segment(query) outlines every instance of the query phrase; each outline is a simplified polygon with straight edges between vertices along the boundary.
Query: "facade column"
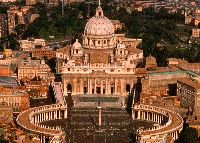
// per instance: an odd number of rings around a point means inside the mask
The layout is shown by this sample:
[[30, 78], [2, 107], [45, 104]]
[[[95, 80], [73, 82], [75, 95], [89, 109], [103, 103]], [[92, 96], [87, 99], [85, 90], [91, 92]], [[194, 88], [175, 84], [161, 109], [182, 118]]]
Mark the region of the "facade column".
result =
[[91, 94], [90, 91], [90, 79], [88, 77], [87, 82], [87, 94]]
[[140, 119], [140, 111], [138, 111], [138, 114], [137, 119]]
[[67, 118], [67, 108], [64, 112], [64, 118]]
[[126, 96], [126, 91], [124, 86], [125, 84], [124, 85], [125, 81], [122, 77], [121, 84], [121, 96]]
[[108, 94], [108, 79], [106, 77], [106, 85], [105, 90], [105, 94]]
[[45, 136], [44, 135], [43, 138], [43, 143], [46, 143], [45, 139], [46, 140]]
[[107, 90], [108, 94], [111, 94], [111, 81], [112, 80], [108, 79], [108, 83]]
[[80, 94], [83, 94], [83, 79], [80, 79]]
[[114, 91], [115, 89], [114, 94], [117, 94], [117, 91], [118, 81], [116, 77], [114, 80]]
[[90, 79], [90, 94], [92, 94], [92, 87], [93, 89], [92, 84], [93, 79]]
[[96, 86], [97, 88], [96, 81], [96, 77], [94, 80], [94, 94], [96, 94]]
[[74, 86], [73, 90], [73, 94], [76, 94], [77, 89], [76, 85], [77, 87], [77, 79], [73, 79], [73, 88]]
[[90, 88], [89, 93], [92, 94], [92, 79], [89, 79], [89, 90]]
[[101, 94], [103, 94], [103, 87], [104, 89], [103, 85], [103, 81], [101, 79], [100, 83], [101, 81]]

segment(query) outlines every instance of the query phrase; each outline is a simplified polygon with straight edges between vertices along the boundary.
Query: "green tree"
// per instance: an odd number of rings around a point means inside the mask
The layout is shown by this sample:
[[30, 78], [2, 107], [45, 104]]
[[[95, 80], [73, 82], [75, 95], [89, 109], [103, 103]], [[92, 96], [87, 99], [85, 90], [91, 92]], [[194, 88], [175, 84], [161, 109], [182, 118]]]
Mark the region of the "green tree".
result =
[[175, 142], [180, 143], [199, 143], [198, 138], [198, 132], [195, 128], [189, 127], [184, 127], [181, 133], [180, 132], [180, 136], [179, 139]]
[[0, 3], [0, 14], [7, 14], [7, 10], [8, 8], [2, 5], [5, 5]]

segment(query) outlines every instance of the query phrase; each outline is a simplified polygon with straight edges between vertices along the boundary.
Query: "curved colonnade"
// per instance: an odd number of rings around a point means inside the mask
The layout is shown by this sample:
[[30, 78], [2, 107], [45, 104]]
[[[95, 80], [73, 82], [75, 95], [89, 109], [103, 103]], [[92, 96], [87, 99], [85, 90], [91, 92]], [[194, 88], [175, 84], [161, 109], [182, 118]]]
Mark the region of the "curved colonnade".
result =
[[52, 104], [54, 105], [49, 105], [38, 107], [32, 108], [25, 111], [18, 115], [17, 120], [16, 119], [17, 123], [23, 130], [33, 133], [39, 137], [41, 143], [52, 143], [56, 142], [57, 143], [61, 143], [64, 136], [64, 132], [61, 129], [61, 127], [51, 127], [38, 124], [44, 121], [67, 118], [67, 109], [60, 104]]
[[178, 113], [175, 113], [174, 111], [164, 108], [149, 105], [145, 105], [141, 104], [139, 105], [135, 105], [132, 111], [132, 118], [137, 120], [146, 120], [151, 121], [157, 123], [157, 124], [152, 127], [152, 128], [144, 130], [142, 128], [138, 130], [138, 136], [141, 143], [159, 143], [162, 141], [166, 141], [167, 137], [172, 136], [174, 141], [175, 140], [176, 140], [183, 127], [183, 120]]
[[[162, 141], [165, 141], [168, 136], [170, 135], [172, 136], [174, 140], [178, 138], [178, 135], [181, 131], [183, 127], [183, 121], [179, 114], [165, 108], [158, 107], [149, 105], [145, 105], [141, 104], [139, 105], [135, 105], [132, 114], [132, 118], [134, 119], [151, 121], [157, 123], [152, 128], [144, 130], [142, 128], [138, 130], [138, 135], [140, 142], [141, 143], [158, 143]], [[23, 112], [17, 117], [17, 122], [19, 126], [23, 129], [27, 131], [35, 134], [40, 138], [40, 142], [43, 143], [61, 143], [64, 138], [64, 133], [61, 129], [61, 127], [50, 127], [39, 124], [40, 123], [44, 121], [51, 120], [67, 118], [67, 109], [65, 108], [60, 104], [55, 104], [53, 105], [48, 105], [29, 109]]]

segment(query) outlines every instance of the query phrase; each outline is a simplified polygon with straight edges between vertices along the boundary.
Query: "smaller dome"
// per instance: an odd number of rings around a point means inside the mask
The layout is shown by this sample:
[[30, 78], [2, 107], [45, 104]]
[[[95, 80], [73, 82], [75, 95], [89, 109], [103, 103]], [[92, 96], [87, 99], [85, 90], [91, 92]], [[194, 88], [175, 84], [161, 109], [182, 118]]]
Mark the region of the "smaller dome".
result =
[[78, 49], [82, 47], [80, 43], [79, 44], [78, 39], [75, 40], [77, 41], [73, 44], [73, 48]]

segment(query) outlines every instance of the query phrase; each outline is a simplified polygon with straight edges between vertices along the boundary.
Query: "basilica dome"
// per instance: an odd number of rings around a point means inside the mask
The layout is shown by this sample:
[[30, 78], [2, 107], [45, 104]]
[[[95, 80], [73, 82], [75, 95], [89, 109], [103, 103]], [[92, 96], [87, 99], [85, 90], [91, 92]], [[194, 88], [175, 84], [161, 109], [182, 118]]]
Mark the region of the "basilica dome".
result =
[[84, 35], [99, 36], [106, 36], [113, 35], [114, 33], [114, 27], [112, 23], [108, 18], [103, 15], [103, 11], [101, 7], [98, 7], [96, 11], [96, 15], [90, 19], [89, 20], [86, 25], [85, 27], [84, 34]]

